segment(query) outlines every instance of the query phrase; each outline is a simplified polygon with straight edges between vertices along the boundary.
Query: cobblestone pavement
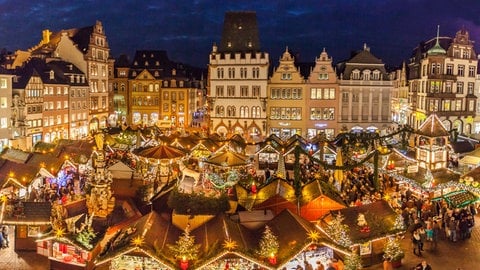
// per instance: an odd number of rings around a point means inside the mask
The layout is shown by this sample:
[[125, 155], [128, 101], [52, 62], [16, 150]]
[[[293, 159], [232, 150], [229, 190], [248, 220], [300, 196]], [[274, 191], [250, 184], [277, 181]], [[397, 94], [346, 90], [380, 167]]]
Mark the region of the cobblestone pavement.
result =
[[[406, 256], [402, 261], [402, 266], [398, 270], [408, 269], [410, 270], [423, 260], [425, 260], [431, 265], [433, 270], [455, 270], [460, 267], [463, 270], [469, 270], [480, 269], [480, 213], [475, 218], [475, 226], [472, 232], [471, 238], [464, 240], [460, 240], [456, 242], [452, 242], [446, 239], [445, 235], [442, 235], [438, 243], [437, 249], [433, 249], [427, 242], [424, 248], [426, 250], [423, 252], [421, 257], [414, 255], [410, 238], [408, 232], [402, 242], [402, 247], [404, 248]], [[365, 268], [371, 270], [383, 269], [383, 266], [381, 264]]]
[[[49, 269], [49, 262], [48, 258], [37, 254], [35, 251], [23, 252], [15, 252], [13, 246], [13, 234], [8, 235], [11, 243], [9, 248], [0, 249], [0, 269], [5, 270], [45, 270]], [[14, 231], [12, 227], [12, 232]]]

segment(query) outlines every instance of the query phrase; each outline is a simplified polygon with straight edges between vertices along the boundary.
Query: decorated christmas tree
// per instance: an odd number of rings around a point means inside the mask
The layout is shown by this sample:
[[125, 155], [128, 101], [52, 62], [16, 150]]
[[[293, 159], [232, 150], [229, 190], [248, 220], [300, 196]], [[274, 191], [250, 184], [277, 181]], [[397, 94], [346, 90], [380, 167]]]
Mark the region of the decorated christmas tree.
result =
[[349, 230], [349, 228], [347, 225], [343, 224], [344, 217], [339, 212], [328, 225], [327, 224], [326, 231], [327, 233], [333, 241], [340, 245], [344, 247], [348, 247], [353, 244], [348, 234]]
[[362, 269], [362, 261], [360, 255], [355, 251], [345, 258], [345, 270], [355, 270]]
[[399, 240], [394, 236], [388, 238], [386, 244], [385, 242], [384, 251], [384, 258], [389, 258], [393, 261], [397, 261], [401, 260], [404, 256], [405, 255], [403, 249], [401, 248]]
[[195, 244], [195, 241], [194, 236], [190, 235], [189, 227], [187, 226], [183, 234], [179, 238], [176, 242], [175, 245], [168, 245], [168, 246], [173, 253], [176, 259], [189, 260], [193, 260], [197, 259], [200, 246], [201, 245]]
[[269, 226], [266, 225], [261, 240], [260, 239], [259, 249], [256, 253], [261, 257], [266, 258], [274, 256], [277, 254], [279, 248], [279, 244], [276, 234], [275, 236], [271, 230], [270, 230]]
[[393, 226], [393, 230], [398, 231], [403, 231], [405, 230], [405, 226], [404, 219], [402, 215], [398, 214], [396, 218]]

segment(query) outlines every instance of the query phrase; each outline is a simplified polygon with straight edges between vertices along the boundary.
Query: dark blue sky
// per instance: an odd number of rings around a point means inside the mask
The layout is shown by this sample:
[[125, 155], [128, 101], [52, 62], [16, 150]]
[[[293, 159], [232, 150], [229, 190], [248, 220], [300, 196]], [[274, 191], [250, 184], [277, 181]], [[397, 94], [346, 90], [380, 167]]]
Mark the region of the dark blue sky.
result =
[[469, 31], [473, 40], [480, 42], [480, 0], [455, 1], [451, 0], [272, 0], [253, 1], [233, 0], [159, 0], [155, 1], [121, 0], [72, 0], [68, 1], [46, 0], [0, 0], [0, 48], [6, 48], [11, 51], [18, 49], [26, 50], [40, 41], [42, 29], [58, 30], [93, 25], [97, 19], [103, 22], [113, 57], [125, 53], [132, 56], [135, 50], [148, 49], [167, 50], [170, 58], [177, 61], [203, 67], [207, 65], [213, 42], [219, 43], [225, 11], [256, 10], [262, 48], [271, 54], [272, 64], [277, 65], [280, 54], [288, 47], [299, 55], [302, 62], [313, 62], [324, 47], [336, 62], [348, 58], [351, 51], [361, 49], [364, 42], [371, 48], [371, 52], [389, 65], [399, 65], [403, 59], [407, 59], [413, 48], [421, 41], [435, 37], [437, 25], [440, 25], [440, 35], [454, 36], [455, 32], [463, 26]]

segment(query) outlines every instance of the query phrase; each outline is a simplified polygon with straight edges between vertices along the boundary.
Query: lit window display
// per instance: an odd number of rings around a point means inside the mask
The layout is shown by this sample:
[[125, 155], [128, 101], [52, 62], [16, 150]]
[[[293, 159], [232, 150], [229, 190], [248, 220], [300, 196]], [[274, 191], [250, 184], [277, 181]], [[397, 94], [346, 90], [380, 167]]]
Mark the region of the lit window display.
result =
[[247, 260], [243, 258], [227, 258], [229, 259], [224, 259], [218, 260], [202, 268], [202, 269], [209, 270], [222, 270], [226, 269], [233, 270], [243, 270], [258, 269], [262, 269], [259, 265], [253, 262]]
[[299, 253], [296, 257], [291, 260], [285, 265], [286, 269], [298, 269], [297, 266], [299, 265], [303, 267], [305, 264], [305, 260], [315, 269], [317, 269], [318, 265], [323, 263], [324, 267], [318, 269], [326, 269], [327, 262], [334, 257], [333, 250], [328, 247], [318, 247], [313, 245], [303, 252]]
[[[48, 258], [65, 263], [76, 265], [85, 266], [86, 262], [90, 260], [91, 256], [91, 253], [80, 249], [72, 245], [64, 244], [66, 243], [53, 242], [52, 247], [52, 252], [50, 257]], [[45, 240], [43, 246], [47, 246], [46, 241]], [[39, 249], [38, 244], [36, 249]]]
[[110, 269], [115, 270], [167, 270], [171, 268], [166, 267], [154, 259], [149, 257], [143, 257], [126, 255], [122, 255], [112, 260], [110, 267]]

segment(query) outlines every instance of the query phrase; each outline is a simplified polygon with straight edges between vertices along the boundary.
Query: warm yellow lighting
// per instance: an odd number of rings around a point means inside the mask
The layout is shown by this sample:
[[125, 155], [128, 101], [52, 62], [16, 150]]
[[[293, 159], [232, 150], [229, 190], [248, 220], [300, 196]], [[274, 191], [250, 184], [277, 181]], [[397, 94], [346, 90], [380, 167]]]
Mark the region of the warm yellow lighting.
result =
[[70, 157], [68, 156], [70, 155], [66, 155], [64, 156], [65, 160], [69, 160]]
[[16, 174], [12, 171], [9, 172], [9, 177], [14, 177], [15, 175]]
[[45, 162], [41, 162], [40, 165], [41, 168], [45, 168], [46, 166]]
[[144, 242], [144, 238], [140, 236], [138, 236], [134, 237], [131, 241], [132, 245], [137, 246], [141, 246]]
[[230, 239], [226, 239], [225, 241], [224, 239], [223, 247], [228, 250], [232, 250], [237, 248], [238, 245], [237, 245], [236, 241]]
[[307, 235], [308, 235], [308, 239], [309, 238], [313, 241], [318, 241], [319, 237], [320, 239], [320, 235], [319, 231], [315, 230], [310, 230], [312, 231], [309, 231]]
[[55, 232], [55, 236], [59, 238], [63, 237], [64, 233], [64, 230], [62, 229], [57, 229]]
[[1, 200], [3, 202], [7, 202], [8, 201], [8, 197], [6, 195], [2, 195]]

